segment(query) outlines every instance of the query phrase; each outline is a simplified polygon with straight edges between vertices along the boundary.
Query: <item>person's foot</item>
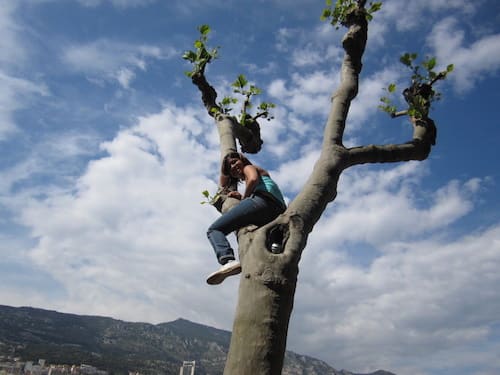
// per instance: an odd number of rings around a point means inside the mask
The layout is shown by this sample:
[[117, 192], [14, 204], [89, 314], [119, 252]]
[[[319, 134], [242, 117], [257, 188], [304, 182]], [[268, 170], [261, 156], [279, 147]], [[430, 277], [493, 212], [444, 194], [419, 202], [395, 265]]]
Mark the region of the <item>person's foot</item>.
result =
[[211, 285], [216, 285], [222, 283], [226, 277], [234, 275], [241, 273], [241, 263], [235, 260], [231, 260], [225, 264], [215, 272], [209, 275], [207, 279], [207, 283]]

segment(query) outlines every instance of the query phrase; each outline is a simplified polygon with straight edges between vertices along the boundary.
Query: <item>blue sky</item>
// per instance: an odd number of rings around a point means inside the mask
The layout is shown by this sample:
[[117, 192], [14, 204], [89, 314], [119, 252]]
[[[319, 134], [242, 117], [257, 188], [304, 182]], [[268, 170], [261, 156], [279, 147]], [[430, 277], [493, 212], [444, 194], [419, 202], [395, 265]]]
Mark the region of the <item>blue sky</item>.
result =
[[[265, 147], [252, 160], [269, 169], [289, 200], [293, 199], [308, 176], [317, 157], [330, 97], [339, 80], [341, 31], [319, 21], [323, 0], [270, 1], [19, 0], [0, 3], [0, 304], [38, 307], [73, 313], [105, 315], [124, 320], [157, 323], [183, 318], [229, 330], [236, 302], [238, 279], [234, 278], [215, 288], [205, 284], [205, 276], [218, 267], [204, 232], [218, 213], [200, 202], [205, 188], [214, 191], [219, 158], [217, 133], [210, 118], [204, 113], [198, 91], [182, 73], [189, 68], [180, 57], [197, 36], [196, 26], [206, 23], [212, 27], [211, 42], [220, 47], [220, 58], [206, 72], [221, 97], [229, 92], [229, 85], [241, 72], [266, 92], [262, 99], [277, 103], [274, 121], [261, 123]], [[444, 96], [432, 112], [438, 128], [438, 141], [427, 161], [351, 168], [342, 176], [336, 201], [330, 205], [316, 226], [303, 255], [287, 348], [325, 360], [336, 368], [362, 372], [381, 368], [401, 374], [498, 374], [500, 345], [500, 240], [498, 151], [499, 137], [500, 6], [497, 1], [432, 0], [386, 1], [370, 27], [359, 93], [350, 110], [345, 141], [350, 146], [374, 143], [398, 143], [410, 140], [410, 125], [403, 119], [392, 120], [376, 108], [384, 87], [395, 81], [403, 89], [408, 73], [397, 60], [404, 51], [436, 56], [441, 67], [453, 62], [456, 71], [437, 86]]]

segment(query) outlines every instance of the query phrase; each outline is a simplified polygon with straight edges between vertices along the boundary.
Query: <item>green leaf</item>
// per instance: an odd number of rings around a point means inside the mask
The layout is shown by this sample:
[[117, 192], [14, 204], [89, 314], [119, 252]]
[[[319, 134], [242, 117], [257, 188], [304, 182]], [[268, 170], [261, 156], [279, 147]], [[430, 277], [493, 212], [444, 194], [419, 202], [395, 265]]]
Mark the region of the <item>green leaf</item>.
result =
[[369, 13], [373, 13], [381, 9], [382, 5], [382, 3], [381, 2], [377, 2], [375, 3], [370, 3], [371, 6], [370, 7], [368, 11]]
[[449, 64], [446, 69], [447, 72], [449, 73], [453, 71], [454, 69], [454, 64]]
[[196, 59], [196, 53], [190, 50], [189, 51], [185, 51], [183, 55], [182, 56], [183, 59], [188, 60], [191, 62], [194, 62]]
[[423, 62], [422, 65], [423, 66], [429, 71], [430, 71], [435, 67], [436, 63], [436, 58], [434, 57], [428, 60]]
[[224, 105], [228, 105], [231, 104], [231, 98], [229, 97], [224, 97], [222, 101], [220, 102]]
[[400, 58], [400, 62], [407, 66], [411, 66], [412, 61], [411, 57], [409, 53], [404, 53]]
[[203, 46], [204, 45], [202, 41], [198, 40], [197, 39], [194, 43], [194, 47], [198, 49], [201, 49]]
[[331, 10], [329, 9], [324, 9], [322, 15], [320, 16], [320, 20], [323, 21], [327, 19], [331, 16]]
[[388, 92], [392, 93], [395, 92], [396, 88], [396, 85], [393, 83], [391, 83], [388, 87]]
[[434, 57], [432, 58], [431, 58], [428, 64], [429, 70], [433, 69], [435, 67], [436, 63], [436, 58]]
[[201, 193], [207, 198], [209, 198], [209, 194], [210, 195], [208, 191], [209, 190], [206, 190]]
[[199, 26], [198, 29], [202, 35], [208, 35], [210, 32], [211, 31], [209, 25], [204, 24], [204, 25]]
[[248, 81], [247, 80], [243, 74], [240, 74], [237, 79], [237, 86], [241, 88], [243, 88], [247, 85]]
[[253, 85], [251, 85], [249, 90], [251, 95], [260, 95], [262, 92], [263, 91], [259, 88]]

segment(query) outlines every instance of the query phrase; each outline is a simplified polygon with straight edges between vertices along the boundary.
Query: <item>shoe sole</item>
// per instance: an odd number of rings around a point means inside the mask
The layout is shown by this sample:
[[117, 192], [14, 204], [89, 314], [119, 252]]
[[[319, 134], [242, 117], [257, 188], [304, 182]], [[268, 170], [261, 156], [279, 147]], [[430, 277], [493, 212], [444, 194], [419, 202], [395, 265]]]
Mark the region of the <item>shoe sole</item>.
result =
[[238, 264], [234, 266], [223, 271], [217, 271], [211, 274], [206, 280], [209, 285], [217, 285], [223, 282], [227, 277], [241, 273], [241, 266], [242, 265]]

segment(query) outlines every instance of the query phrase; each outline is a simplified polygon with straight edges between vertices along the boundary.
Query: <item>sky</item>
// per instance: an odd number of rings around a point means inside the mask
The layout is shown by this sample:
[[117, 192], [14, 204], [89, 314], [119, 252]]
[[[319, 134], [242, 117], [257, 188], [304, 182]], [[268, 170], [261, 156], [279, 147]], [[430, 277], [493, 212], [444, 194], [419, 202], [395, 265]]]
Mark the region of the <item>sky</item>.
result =
[[[219, 158], [218, 136], [212, 119], [204, 112], [199, 93], [184, 73], [190, 67], [181, 57], [197, 37], [199, 24], [211, 25], [210, 46], [220, 46], [220, 57], [207, 68], [207, 77], [221, 96], [230, 94], [230, 84], [241, 73], [264, 91], [260, 99], [276, 103], [273, 121], [262, 121], [263, 150], [249, 159], [268, 170], [291, 202], [308, 177], [317, 158], [331, 95], [339, 83], [342, 30], [320, 21], [323, 0], [169, 0], [0, 0], [0, 291], [1, 305], [30, 306], [70, 313], [109, 316], [121, 320], [156, 323], [172, 321], [180, 317], [230, 331], [237, 298], [238, 276], [216, 287], [207, 285], [204, 279], [219, 266], [206, 238], [206, 229], [219, 214], [211, 206], [200, 204], [204, 189], [215, 193]], [[383, 369], [402, 375], [496, 375], [500, 373], [500, 269], [499, 141], [500, 5], [499, 1], [433, 0], [386, 0], [370, 25], [359, 92], [350, 109], [345, 136], [346, 146], [407, 142], [411, 137], [411, 128], [406, 118], [391, 119], [377, 108], [385, 87], [395, 82], [400, 93], [410, 77], [398, 56], [413, 51], [422, 56], [436, 56], [440, 70], [452, 62], [456, 70], [436, 87], [443, 95], [431, 113], [438, 129], [437, 143], [426, 161], [356, 166], [344, 172], [340, 180], [337, 199], [329, 205], [310, 236], [301, 260], [297, 291], [288, 336], [288, 349], [324, 360], [337, 369], [366, 372]]]

